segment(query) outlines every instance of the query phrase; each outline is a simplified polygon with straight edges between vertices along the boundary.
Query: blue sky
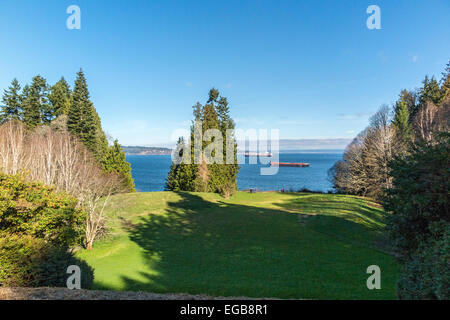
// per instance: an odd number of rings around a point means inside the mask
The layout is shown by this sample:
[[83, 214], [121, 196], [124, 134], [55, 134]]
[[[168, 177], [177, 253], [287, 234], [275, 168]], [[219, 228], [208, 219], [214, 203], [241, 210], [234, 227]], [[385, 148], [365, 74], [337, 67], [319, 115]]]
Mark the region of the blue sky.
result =
[[[209, 89], [214, 86], [230, 101], [232, 114], [239, 128], [280, 129], [280, 138], [351, 138], [366, 126], [368, 118], [381, 104], [394, 102], [402, 88], [412, 89], [420, 84], [426, 74], [439, 77], [450, 57], [450, 0], [418, 1], [411, 0], [369, 1], [285, 1], [230, 0], [224, 1], [170, 1], [166, 0], [128, 1], [69, 1], [1, 0], [0, 5], [0, 88], [6, 88], [15, 76], [23, 84], [39, 73], [53, 84], [63, 75], [71, 84], [80, 66], [84, 69], [93, 101], [102, 119], [104, 130], [124, 144], [167, 145], [175, 129], [188, 128], [192, 115], [191, 106], [198, 101], [204, 102]], [[66, 8], [73, 3], [81, 8], [82, 30], [67, 30], [66, 25]], [[366, 26], [366, 8], [373, 3], [381, 8], [381, 30], [369, 30]]]

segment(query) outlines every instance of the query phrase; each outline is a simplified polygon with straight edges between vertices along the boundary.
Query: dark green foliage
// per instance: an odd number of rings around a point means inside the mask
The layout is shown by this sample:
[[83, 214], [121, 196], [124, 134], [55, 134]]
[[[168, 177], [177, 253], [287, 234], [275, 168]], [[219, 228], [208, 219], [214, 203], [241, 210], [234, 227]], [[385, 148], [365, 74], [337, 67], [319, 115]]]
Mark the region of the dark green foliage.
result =
[[23, 176], [0, 174], [0, 286], [30, 286], [34, 287], [51, 286], [66, 287], [67, 267], [71, 265], [78, 265], [81, 269], [82, 286], [89, 289], [93, 282], [93, 271], [85, 262], [75, 258], [68, 248], [81, 242], [84, 236], [85, 214], [76, 207], [78, 200], [66, 194], [54, 192], [54, 190], [39, 183], [25, 182]]
[[51, 104], [52, 112], [54, 117], [58, 117], [62, 115], [67, 115], [69, 110], [71, 98], [71, 91], [69, 86], [63, 76], [60, 81], [58, 81], [55, 85], [51, 87], [50, 93], [48, 97]]
[[89, 151], [91, 151], [97, 161], [102, 164], [103, 169], [107, 172], [117, 172], [122, 176], [124, 183], [124, 189], [131, 192], [135, 191], [134, 182], [132, 178], [130, 165], [126, 161], [125, 155], [121, 149], [119, 144], [116, 140], [113, 146], [108, 146], [108, 141], [102, 127], [100, 118], [90, 99], [89, 93], [85, 76], [81, 69], [77, 75], [71, 101], [70, 107], [68, 111], [68, 117], [67, 126], [68, 130], [82, 141]]
[[29, 235], [59, 245], [69, 246], [81, 243], [84, 232], [85, 214], [77, 206], [78, 200], [66, 194], [55, 192], [52, 188], [45, 186], [40, 183], [26, 182], [23, 176], [19, 175], [6, 175], [0, 173], [0, 231], [8, 232], [14, 234]]
[[64, 247], [53, 247], [35, 268], [38, 276], [35, 282], [37, 287], [66, 287], [69, 274], [67, 274], [67, 268], [72, 265], [76, 265], [80, 268], [81, 276], [81, 289], [91, 289], [93, 284], [94, 276], [94, 270], [83, 260], [76, 257], [68, 250]]
[[[196, 166], [192, 164], [188, 163], [172, 163], [168, 176], [166, 180], [166, 190], [175, 191], [195, 191], [195, 185], [194, 181], [196, 176]], [[178, 141], [176, 150], [174, 152], [178, 153], [178, 158], [183, 160], [184, 152], [189, 151], [188, 147], [185, 143], [183, 138], [180, 138]]]
[[434, 141], [430, 142], [419, 141], [414, 144], [407, 155], [395, 158], [390, 164], [393, 187], [388, 190], [383, 206], [392, 213], [387, 226], [400, 259], [404, 262], [404, 269], [398, 285], [398, 294], [400, 298], [409, 299], [449, 299], [450, 261], [450, 236], [450, 203], [449, 199], [450, 185], [450, 150], [449, 146], [450, 134], [446, 132], [437, 135]]
[[95, 123], [97, 136], [96, 137], [96, 148], [94, 152], [96, 159], [100, 162], [105, 158], [108, 152], [109, 146], [107, 137], [102, 128], [101, 120], [96, 110], [92, 104], [92, 111]]
[[80, 70], [77, 75], [73, 92], [73, 98], [68, 113], [68, 123], [67, 121], [68, 130], [79, 138], [91, 152], [95, 155], [97, 159], [102, 158], [98, 156], [100, 152], [98, 148], [99, 142], [98, 138], [99, 136], [99, 132], [97, 115], [91, 102], [85, 76], [82, 70]]
[[[416, 111], [417, 105], [417, 93], [414, 91], [409, 91], [405, 89], [401, 91], [399, 99], [394, 108], [395, 113], [400, 101], [404, 101], [406, 103], [409, 113], [411, 114]], [[412, 122], [412, 117], [410, 117], [410, 121]]]
[[24, 86], [23, 95], [23, 100], [22, 104], [23, 114], [22, 119], [28, 126], [33, 127], [37, 126], [41, 124], [48, 124], [54, 117], [51, 110], [51, 106], [48, 99], [48, 92], [49, 88], [45, 79], [38, 75], [33, 78], [31, 85]]
[[394, 117], [393, 124], [395, 130], [396, 140], [399, 146], [407, 146], [411, 142], [413, 133], [410, 121], [410, 116], [408, 106], [406, 100], [400, 100], [397, 104], [395, 109], [395, 113]]
[[442, 223], [442, 225], [437, 225], [437, 238], [433, 235], [428, 239], [420, 244], [418, 249], [412, 256], [412, 258], [405, 263], [402, 274], [398, 283], [398, 297], [401, 299], [416, 299], [420, 300], [429, 299], [450, 300], [450, 273], [449, 269], [450, 263], [450, 223]]
[[[201, 123], [203, 135], [208, 129], [215, 129], [221, 132], [223, 140], [221, 160], [222, 163], [207, 163], [204, 157], [200, 163], [194, 163], [199, 161], [194, 153], [194, 146], [192, 142], [188, 148], [182, 139], [178, 142], [176, 153], [185, 148], [191, 150], [191, 155], [190, 162], [179, 164], [172, 164], [167, 180], [166, 185], [167, 190], [178, 191], [187, 191], [210, 192], [220, 193], [226, 196], [232, 195], [237, 189], [237, 185], [236, 180], [239, 169], [237, 162], [237, 146], [234, 135], [234, 123], [230, 116], [229, 111], [228, 102], [226, 98], [220, 96], [219, 91], [213, 88], [209, 93], [207, 102], [204, 106], [198, 103], [193, 107], [194, 120], [191, 129], [191, 141], [194, 141], [195, 131], [195, 123]], [[231, 140], [232, 150], [231, 158], [234, 160], [232, 164], [226, 164], [227, 160], [227, 140]], [[210, 141], [203, 141], [203, 137], [197, 137], [202, 140], [202, 151], [215, 141], [215, 137], [212, 137]], [[215, 154], [215, 149], [211, 155], [213, 157], [220, 156]]]
[[450, 204], [448, 195], [450, 191], [450, 153], [449, 142], [450, 134], [443, 133], [438, 136], [437, 141], [431, 143], [421, 142], [414, 145], [407, 156], [395, 158], [390, 164], [393, 187], [388, 190], [384, 203], [385, 208], [392, 213], [389, 225], [390, 233], [398, 248], [400, 256], [404, 259], [408, 259], [418, 248], [420, 242], [429, 237], [431, 233], [430, 229], [434, 223], [443, 221], [450, 222]]
[[419, 89], [418, 96], [418, 103], [411, 113], [411, 116], [414, 117], [420, 109], [424, 107], [427, 102], [431, 102], [436, 105], [439, 105], [442, 100], [442, 94], [441, 89], [437, 80], [433, 76], [430, 80], [427, 75], [423, 82], [423, 86]]
[[107, 151], [102, 164], [103, 168], [106, 172], [113, 172], [118, 173], [123, 180], [124, 187], [127, 191], [131, 192], [135, 191], [134, 181], [133, 181], [131, 173], [131, 168], [130, 164], [126, 160], [126, 156], [117, 140], [115, 140], [113, 146], [109, 147]]
[[195, 191], [195, 175], [196, 169], [194, 165], [190, 164], [172, 164], [166, 182], [166, 191]]
[[63, 246], [56, 246], [47, 242], [42, 239], [33, 237], [29, 235], [16, 235], [3, 232], [0, 232], [0, 286], [17, 287], [66, 287], [66, 282], [68, 277], [67, 268], [71, 265], [76, 265], [80, 267], [81, 271], [81, 287], [89, 290], [92, 286], [94, 276], [92, 268], [87, 265], [84, 261], [77, 258]]
[[1, 107], [0, 120], [0, 124], [8, 120], [20, 120], [22, 112], [22, 106], [21, 87], [17, 79], [15, 79], [11, 82], [11, 86], [5, 91], [3, 96], [2, 101], [4, 105]]

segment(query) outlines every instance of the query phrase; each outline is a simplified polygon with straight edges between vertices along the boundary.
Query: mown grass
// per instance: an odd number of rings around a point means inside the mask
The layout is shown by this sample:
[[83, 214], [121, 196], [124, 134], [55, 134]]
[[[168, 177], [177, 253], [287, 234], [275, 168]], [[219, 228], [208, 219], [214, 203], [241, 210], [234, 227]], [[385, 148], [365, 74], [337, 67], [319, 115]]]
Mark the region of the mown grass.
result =
[[[340, 195], [293, 193], [250, 193], [240, 192], [228, 200], [214, 194], [157, 192], [118, 195], [112, 198], [108, 208], [110, 235], [95, 244], [93, 251], [82, 251], [77, 254], [95, 268], [95, 289], [104, 289], [174, 293], [206, 294], [216, 296], [232, 296], [327, 299], [395, 299], [395, 284], [399, 268], [393, 257], [380, 249], [379, 244], [384, 243], [384, 222], [386, 213], [376, 204], [364, 198]], [[367, 267], [374, 264], [380, 266], [382, 274], [381, 290], [370, 290], [366, 288]]]

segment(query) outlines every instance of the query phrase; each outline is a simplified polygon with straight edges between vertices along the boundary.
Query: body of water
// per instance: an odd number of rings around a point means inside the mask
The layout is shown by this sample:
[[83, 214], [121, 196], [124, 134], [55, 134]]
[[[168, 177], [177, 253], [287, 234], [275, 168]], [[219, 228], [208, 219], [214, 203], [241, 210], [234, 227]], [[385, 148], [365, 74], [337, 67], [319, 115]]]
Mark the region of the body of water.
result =
[[[253, 188], [265, 191], [286, 189], [284, 190], [298, 190], [304, 188], [316, 191], [326, 191], [331, 190], [332, 186], [328, 179], [328, 171], [336, 161], [342, 159], [342, 152], [311, 152], [309, 153], [281, 153], [279, 157], [279, 162], [305, 162], [310, 163], [310, 167], [301, 168], [299, 167], [280, 167], [277, 174], [264, 176], [260, 174], [260, 168], [264, 166], [267, 167], [267, 164], [249, 164], [249, 158], [245, 159], [246, 163], [240, 165], [241, 167], [238, 177], [238, 188], [241, 190]], [[156, 156], [127, 156], [127, 160], [131, 165], [137, 191], [141, 192], [158, 191], [163, 191], [167, 175], [169, 171], [171, 163], [171, 156], [166, 156], [158, 155]]]

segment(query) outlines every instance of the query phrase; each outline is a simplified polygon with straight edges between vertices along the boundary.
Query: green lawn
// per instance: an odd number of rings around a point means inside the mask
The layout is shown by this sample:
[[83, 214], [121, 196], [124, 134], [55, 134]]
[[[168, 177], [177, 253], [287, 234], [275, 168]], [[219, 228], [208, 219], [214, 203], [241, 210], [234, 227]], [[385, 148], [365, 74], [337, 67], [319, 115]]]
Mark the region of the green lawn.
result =
[[[234, 296], [325, 299], [395, 299], [395, 283], [400, 268], [393, 257], [380, 249], [385, 242], [383, 230], [385, 214], [379, 206], [366, 199], [351, 196], [295, 193], [260, 193], [252, 194], [240, 192], [228, 200], [214, 194], [190, 193], [157, 192], [118, 195], [112, 198], [107, 210], [110, 218], [108, 236], [95, 244], [93, 251], [81, 251], [77, 254], [95, 268], [95, 289], [105, 289], [170, 293], [206, 294], [216, 296]], [[366, 286], [366, 267], [376, 264], [381, 268], [381, 290], [368, 290]]]

